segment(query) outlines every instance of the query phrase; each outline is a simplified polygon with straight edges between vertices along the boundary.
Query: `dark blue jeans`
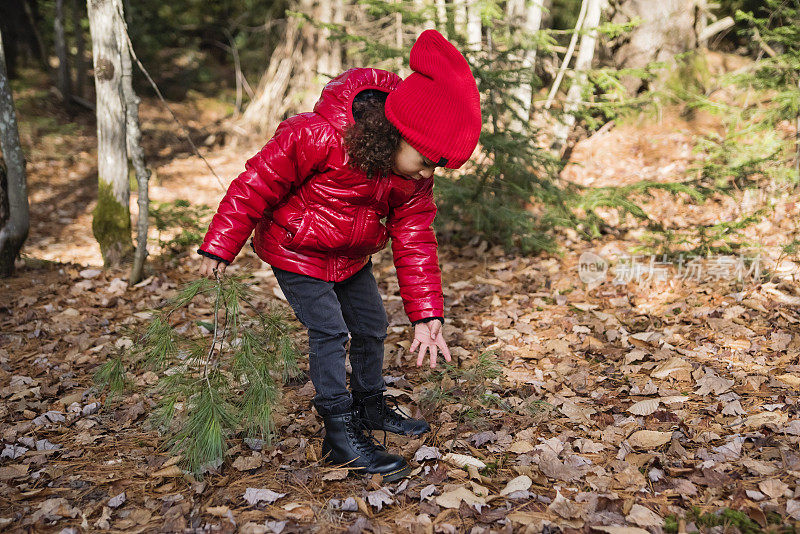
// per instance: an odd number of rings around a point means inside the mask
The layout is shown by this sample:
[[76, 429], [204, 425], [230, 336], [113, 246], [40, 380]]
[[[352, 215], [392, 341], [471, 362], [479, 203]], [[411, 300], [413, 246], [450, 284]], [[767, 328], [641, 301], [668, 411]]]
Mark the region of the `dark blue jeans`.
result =
[[341, 413], [349, 410], [352, 404], [351, 393], [347, 390], [345, 363], [347, 342], [350, 337], [351, 389], [357, 392], [377, 392], [385, 389], [382, 373], [384, 354], [384, 341], [387, 336], [388, 320], [372, 269], [371, 259], [363, 268], [349, 278], [340, 282], [331, 282], [271, 267], [282, 290], [298, 319], [308, 329], [310, 360], [310, 378], [316, 390], [314, 405], [321, 415]]

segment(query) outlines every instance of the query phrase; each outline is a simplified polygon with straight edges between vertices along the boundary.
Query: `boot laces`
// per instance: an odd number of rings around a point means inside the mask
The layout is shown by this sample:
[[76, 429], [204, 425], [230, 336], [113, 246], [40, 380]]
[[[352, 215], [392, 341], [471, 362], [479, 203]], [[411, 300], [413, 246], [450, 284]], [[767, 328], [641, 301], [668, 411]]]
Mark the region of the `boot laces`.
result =
[[410, 419], [412, 417], [403, 410], [397, 400], [393, 397], [383, 397], [383, 401], [381, 404], [381, 409], [383, 416], [391, 419], [393, 423], [400, 425], [406, 420]]
[[361, 419], [355, 413], [351, 419], [352, 424], [348, 426], [348, 434], [356, 445], [358, 449], [363, 452], [371, 454], [378, 450], [384, 449], [380, 442], [374, 437], [369, 429]]

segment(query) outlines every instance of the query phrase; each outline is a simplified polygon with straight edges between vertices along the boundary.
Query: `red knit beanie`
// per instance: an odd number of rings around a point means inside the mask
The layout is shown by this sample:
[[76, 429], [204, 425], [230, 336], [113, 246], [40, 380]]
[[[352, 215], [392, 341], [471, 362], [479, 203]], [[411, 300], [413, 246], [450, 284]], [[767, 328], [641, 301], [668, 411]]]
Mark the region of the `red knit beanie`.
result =
[[467, 61], [458, 50], [437, 31], [431, 29], [423, 32], [412, 47], [410, 54], [410, 67], [414, 72], [402, 81], [397, 88], [388, 95], [385, 105], [386, 118], [399, 130], [406, 141], [423, 155], [439, 166], [454, 169], [459, 168], [469, 159], [477, 144], [481, 129], [480, 99], [476, 83]]

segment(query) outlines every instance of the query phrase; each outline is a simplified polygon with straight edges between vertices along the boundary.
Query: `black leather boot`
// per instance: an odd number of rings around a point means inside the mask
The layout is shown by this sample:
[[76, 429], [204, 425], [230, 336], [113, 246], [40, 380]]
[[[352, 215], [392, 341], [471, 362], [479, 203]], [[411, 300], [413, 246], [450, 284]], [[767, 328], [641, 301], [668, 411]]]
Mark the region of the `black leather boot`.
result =
[[352, 469], [358, 473], [371, 474], [377, 473], [381, 474], [385, 482], [392, 482], [405, 476], [411, 471], [411, 467], [403, 457], [388, 453], [386, 449], [365, 434], [363, 424], [354, 410], [346, 413], [323, 416], [325, 431], [325, 436], [322, 447], [322, 454], [326, 462]]
[[[398, 434], [416, 436], [430, 431], [430, 425], [423, 420], [411, 418], [400, 409], [394, 399], [385, 397], [382, 392], [374, 393], [363, 393], [353, 392], [353, 407], [359, 414], [366, 427], [371, 430], [381, 430]], [[387, 399], [392, 405], [387, 404]]]

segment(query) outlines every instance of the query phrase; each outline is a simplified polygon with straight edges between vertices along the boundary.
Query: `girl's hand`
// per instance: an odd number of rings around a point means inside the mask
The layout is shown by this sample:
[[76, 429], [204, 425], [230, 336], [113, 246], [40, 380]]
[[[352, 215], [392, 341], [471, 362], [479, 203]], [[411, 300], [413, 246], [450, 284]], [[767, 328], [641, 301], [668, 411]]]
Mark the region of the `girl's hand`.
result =
[[203, 277], [214, 278], [214, 270], [217, 270], [218, 274], [222, 275], [224, 273], [227, 266], [224, 262], [203, 256], [199, 270], [199, 274]]
[[447, 363], [451, 361], [451, 355], [442, 333], [442, 322], [438, 320], [434, 320], [415, 325], [414, 339], [409, 352], [414, 352], [419, 346], [419, 352], [416, 365], [420, 366], [423, 364], [426, 352], [430, 350], [430, 367], [435, 369], [437, 361], [437, 349], [441, 350]]

